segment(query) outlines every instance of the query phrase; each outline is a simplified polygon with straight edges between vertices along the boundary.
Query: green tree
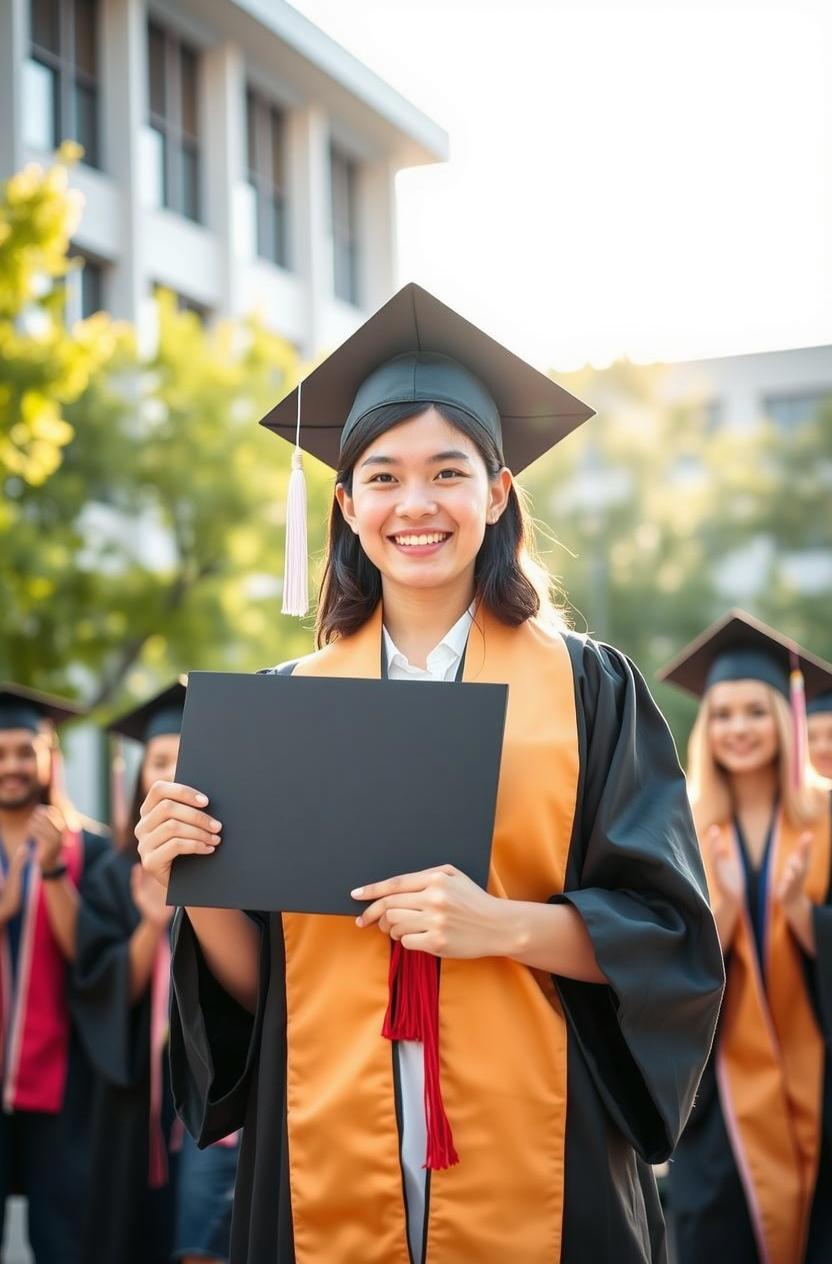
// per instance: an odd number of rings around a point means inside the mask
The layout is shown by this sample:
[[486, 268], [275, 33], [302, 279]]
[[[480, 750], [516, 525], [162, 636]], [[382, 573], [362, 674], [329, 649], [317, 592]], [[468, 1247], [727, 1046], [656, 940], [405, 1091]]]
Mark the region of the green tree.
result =
[[[63, 296], [61, 287], [56, 285], [74, 265], [67, 255], [70, 236], [77, 224], [81, 209], [80, 197], [68, 188], [67, 165], [77, 158], [77, 147], [67, 143], [61, 152], [61, 160], [46, 171], [32, 164], [7, 181], [0, 192], [0, 474], [34, 486], [44, 483], [58, 468], [73, 432], [65, 410], [84, 390], [92, 376], [112, 353], [114, 342], [111, 324], [103, 314], [70, 330], [63, 322]], [[14, 501], [0, 509], [0, 531], [10, 528], [14, 518]]]
[[[557, 375], [558, 381], [595, 406], [599, 413], [534, 467], [526, 481], [539, 516], [547, 522], [540, 537], [552, 569], [561, 576], [569, 598], [573, 625], [623, 649], [640, 665], [683, 747], [695, 710], [694, 702], [655, 682], [656, 669], [730, 605], [741, 604], [822, 655], [831, 656], [830, 584], [823, 582], [823, 558], [832, 559], [832, 516], [828, 511], [832, 478], [832, 412], [786, 434], [764, 423], [742, 430], [706, 427], [695, 401], [670, 406], [663, 385], [664, 368], [619, 362], [606, 370]], [[810, 561], [820, 578], [807, 586], [803, 572]], [[731, 581], [739, 574], [744, 583], [735, 590]], [[546, 543], [553, 531], [561, 547]]]
[[[6, 554], [12, 598], [4, 632], [5, 670], [15, 678], [63, 688], [80, 683], [92, 705], [110, 709], [127, 694], [142, 694], [177, 671], [200, 668], [249, 670], [311, 648], [310, 628], [281, 616], [279, 576], [282, 568], [282, 510], [289, 470], [289, 449], [255, 423], [298, 373], [294, 350], [254, 322], [224, 323], [206, 331], [193, 313], [177, 311], [171, 295], [158, 298], [158, 341], [152, 355], [139, 359], [129, 338], [66, 413], [74, 434], [61, 467], [44, 486], [27, 487], [19, 497], [18, 527]], [[320, 548], [326, 478], [316, 470], [309, 471], [312, 548]]]
[[[105, 716], [131, 696], [140, 696], [176, 672], [193, 668], [250, 670], [311, 648], [311, 624], [280, 615], [284, 503], [291, 451], [255, 423], [297, 377], [296, 352], [254, 319], [205, 328], [192, 313], [178, 311], [170, 295], [158, 299], [158, 338], [150, 354], [139, 354], [133, 331], [102, 314], [67, 330], [60, 282], [72, 265], [66, 254], [80, 208], [67, 185], [66, 162], [45, 173], [27, 168], [6, 185], [0, 228], [0, 527], [0, 676], [81, 696]], [[321, 551], [328, 481], [325, 471], [309, 461], [310, 542], [313, 553]]]

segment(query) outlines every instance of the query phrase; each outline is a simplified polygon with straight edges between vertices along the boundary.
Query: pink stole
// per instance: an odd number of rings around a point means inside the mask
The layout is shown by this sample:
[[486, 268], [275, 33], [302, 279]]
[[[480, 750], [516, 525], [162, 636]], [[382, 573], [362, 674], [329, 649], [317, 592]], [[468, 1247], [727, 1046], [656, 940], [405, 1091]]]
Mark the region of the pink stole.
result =
[[[24, 1110], [58, 1113], [62, 1107], [66, 1082], [70, 1033], [70, 1017], [68, 999], [67, 963], [51, 929], [38, 864], [30, 862], [22, 914], [16, 978], [12, 978], [11, 955], [5, 928], [0, 929], [0, 1012], [2, 1016], [3, 1104], [5, 1111]], [[78, 887], [85, 857], [81, 831], [65, 830], [61, 847], [61, 862], [67, 865], [69, 880]]]

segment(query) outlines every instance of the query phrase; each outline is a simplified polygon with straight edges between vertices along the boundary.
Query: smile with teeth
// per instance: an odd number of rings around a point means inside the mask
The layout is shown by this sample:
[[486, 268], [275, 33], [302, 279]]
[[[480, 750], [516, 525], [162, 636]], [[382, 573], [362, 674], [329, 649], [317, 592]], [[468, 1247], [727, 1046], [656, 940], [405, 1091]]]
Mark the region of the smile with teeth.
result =
[[405, 547], [412, 547], [432, 545], [440, 543], [449, 538], [451, 532], [430, 532], [432, 533], [412, 534], [399, 534], [392, 537], [396, 544]]

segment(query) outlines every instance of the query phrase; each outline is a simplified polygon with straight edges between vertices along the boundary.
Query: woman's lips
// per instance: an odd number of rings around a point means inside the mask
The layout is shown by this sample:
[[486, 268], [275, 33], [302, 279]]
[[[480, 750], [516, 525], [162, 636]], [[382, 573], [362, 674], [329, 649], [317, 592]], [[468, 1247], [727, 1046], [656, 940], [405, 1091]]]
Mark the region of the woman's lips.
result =
[[388, 537], [399, 552], [412, 556], [426, 556], [437, 552], [451, 537], [452, 532], [435, 531], [431, 532], [418, 532], [396, 533]]

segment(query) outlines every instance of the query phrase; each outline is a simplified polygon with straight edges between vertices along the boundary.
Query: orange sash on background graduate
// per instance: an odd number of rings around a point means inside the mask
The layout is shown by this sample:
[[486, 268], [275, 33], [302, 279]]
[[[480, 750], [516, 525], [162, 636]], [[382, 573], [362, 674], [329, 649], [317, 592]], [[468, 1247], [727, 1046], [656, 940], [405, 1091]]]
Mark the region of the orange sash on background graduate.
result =
[[[727, 963], [727, 982], [716, 1051], [716, 1071], [723, 1112], [761, 1258], [764, 1264], [799, 1264], [804, 1253], [820, 1155], [822, 1098], [825, 1049], [805, 980], [803, 954], [775, 897], [787, 861], [805, 828], [790, 825], [780, 812], [774, 826], [766, 904], [764, 978], [761, 974], [750, 915], [745, 905], [740, 913]], [[805, 891], [815, 905], [825, 901], [830, 877], [830, 829], [828, 807], [814, 831]], [[740, 845], [733, 827], [722, 826], [741, 864]], [[716, 890], [706, 848], [702, 848], [711, 892]]]
[[[566, 1108], [566, 1025], [550, 981], [507, 957], [442, 961], [439, 1000], [441, 1087], [460, 1163], [431, 1175], [427, 1236], [429, 1260], [530, 1264], [559, 1259], [562, 1223]], [[380, 1034], [388, 997], [389, 942], [384, 935], [361, 932], [349, 918], [284, 914], [287, 1002], [287, 1094], [294, 1246], [297, 1264], [318, 1264], [327, 1257], [334, 1225], [338, 1227], [338, 1259], [384, 1259], [391, 1264], [409, 1264], [391, 1048]], [[465, 659], [464, 680], [510, 684], [489, 889], [495, 895], [542, 902], [563, 889], [577, 793], [579, 762], [572, 668], [564, 641], [531, 623], [512, 629], [480, 610], [472, 627]], [[381, 656], [381, 607], [359, 632], [300, 662], [296, 675], [379, 677]]]

